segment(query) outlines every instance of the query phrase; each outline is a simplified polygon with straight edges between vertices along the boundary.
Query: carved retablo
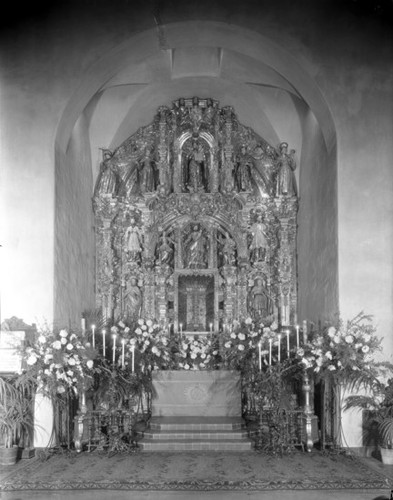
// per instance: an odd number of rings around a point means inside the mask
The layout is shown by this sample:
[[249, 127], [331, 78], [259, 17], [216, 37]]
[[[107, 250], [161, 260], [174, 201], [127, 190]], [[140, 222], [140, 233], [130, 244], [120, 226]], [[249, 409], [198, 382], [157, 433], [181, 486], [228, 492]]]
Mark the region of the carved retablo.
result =
[[94, 193], [94, 207], [97, 225], [97, 302], [106, 318], [132, 320], [139, 317], [154, 319], [170, 330], [178, 331], [181, 323], [184, 331], [217, 331], [238, 320], [251, 316], [267, 325], [275, 319], [283, 326], [296, 322], [296, 236], [297, 192], [294, 171], [296, 167], [293, 150], [288, 153], [288, 145], [282, 142], [276, 149], [249, 128], [239, 122], [232, 107], [220, 107], [216, 100], [195, 98], [174, 100], [172, 107], [160, 106], [150, 125], [141, 128], [114, 151], [103, 150], [103, 158]]

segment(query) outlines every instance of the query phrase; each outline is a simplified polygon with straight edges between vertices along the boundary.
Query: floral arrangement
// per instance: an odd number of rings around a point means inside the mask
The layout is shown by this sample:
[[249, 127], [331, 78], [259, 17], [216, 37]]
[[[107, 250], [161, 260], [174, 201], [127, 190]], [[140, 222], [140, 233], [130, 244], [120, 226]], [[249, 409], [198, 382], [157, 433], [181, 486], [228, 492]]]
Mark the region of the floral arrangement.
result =
[[301, 363], [307, 368], [311, 369], [319, 378], [328, 377], [349, 381], [358, 378], [360, 374], [369, 372], [375, 364], [372, 357], [380, 348], [381, 341], [376, 336], [374, 327], [369, 316], [359, 313], [355, 318], [346, 322], [339, 320], [336, 326], [328, 326], [311, 334], [307, 343], [296, 351]]
[[178, 360], [177, 364], [180, 369], [188, 370], [192, 369], [196, 370], [212, 368], [212, 364], [215, 358], [219, 353], [218, 349], [214, 348], [212, 340], [206, 336], [195, 336], [189, 339], [182, 338], [179, 344], [179, 350], [177, 354]]
[[235, 321], [232, 329], [224, 333], [223, 354], [224, 364], [231, 369], [239, 369], [243, 372], [247, 369], [247, 365], [251, 364], [254, 365], [257, 357], [257, 349], [259, 354], [260, 345], [262, 347], [260, 352], [265, 364], [268, 351], [266, 348], [269, 338], [276, 340], [277, 336], [276, 332], [278, 325], [273, 322], [270, 326], [266, 326], [262, 323], [258, 325], [253, 322], [251, 318], [247, 318], [246, 320], [240, 323]]
[[77, 395], [82, 388], [87, 388], [92, 381], [94, 370], [94, 363], [97, 353], [85, 339], [82, 334], [62, 329], [57, 333], [47, 330], [39, 333], [34, 343], [25, 347], [21, 353], [23, 370], [21, 376], [36, 382], [41, 391], [50, 396], [56, 396], [66, 394]]
[[[124, 322], [120, 321], [116, 325], [111, 327], [112, 334], [118, 335], [121, 339], [117, 361], [117, 365], [126, 368], [132, 368], [132, 359], [134, 356], [134, 368], [141, 371], [163, 369], [169, 369], [173, 366], [172, 355], [173, 342], [163, 331], [159, 325], [151, 320], [138, 319], [134, 328], [127, 327]], [[123, 349], [122, 344], [124, 341], [124, 358], [122, 353]]]

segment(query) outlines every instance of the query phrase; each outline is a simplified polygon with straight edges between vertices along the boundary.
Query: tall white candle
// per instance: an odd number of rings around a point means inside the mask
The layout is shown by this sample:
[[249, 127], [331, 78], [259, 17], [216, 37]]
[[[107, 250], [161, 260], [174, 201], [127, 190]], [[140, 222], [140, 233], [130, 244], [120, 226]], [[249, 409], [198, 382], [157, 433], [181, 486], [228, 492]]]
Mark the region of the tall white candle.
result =
[[181, 322], [179, 326], [180, 326], [180, 336], [182, 336], [182, 333], [183, 325]]
[[132, 350], [132, 373], [134, 373], [135, 365], [134, 367], [135, 361], [135, 345], [132, 345], [131, 352]]
[[213, 330], [213, 323], [210, 323], [210, 331], [212, 334]]
[[92, 345], [94, 349], [95, 347], [95, 328], [96, 328], [94, 324], [91, 326], [92, 332]]
[[303, 322], [303, 342], [306, 343], [307, 341], [307, 334], [308, 336], [307, 327], [307, 322], [305, 319]]
[[290, 338], [289, 340], [290, 331], [288, 330], [286, 331], [287, 341], [287, 355], [288, 359], [290, 355]]
[[258, 344], [259, 350], [259, 370], [260, 372], [262, 367], [262, 363], [261, 346], [261, 342], [260, 340]]
[[82, 317], [81, 320], [81, 325], [82, 333], [85, 334], [86, 328], [86, 321], [84, 317]]
[[281, 356], [281, 334], [278, 334], [278, 361], [280, 364]]
[[103, 344], [103, 354], [104, 358], [106, 354], [106, 336], [105, 338], [106, 333], [105, 329], [102, 330]]
[[125, 365], [125, 339], [123, 339], [121, 340], [122, 346], [122, 352], [121, 365], [123, 369]]
[[116, 334], [113, 334], [113, 346], [112, 350], [113, 358], [113, 364], [115, 364], [115, 360], [116, 346]]
[[299, 325], [296, 325], [296, 334], [297, 348], [299, 349], [300, 342], [299, 339]]
[[272, 361], [272, 338], [269, 338], [269, 365], [271, 365]]

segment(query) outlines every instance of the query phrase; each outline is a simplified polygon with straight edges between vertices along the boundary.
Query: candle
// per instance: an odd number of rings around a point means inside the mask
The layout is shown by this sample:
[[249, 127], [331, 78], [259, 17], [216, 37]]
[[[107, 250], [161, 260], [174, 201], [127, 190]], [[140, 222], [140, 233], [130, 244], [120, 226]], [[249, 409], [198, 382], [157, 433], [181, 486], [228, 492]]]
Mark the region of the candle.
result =
[[272, 361], [272, 338], [269, 338], [269, 365], [271, 365]]
[[135, 353], [135, 346], [133, 343], [131, 347], [132, 357], [132, 373], [134, 373], [134, 369]]
[[278, 361], [280, 364], [281, 354], [281, 334], [278, 334]]
[[91, 326], [92, 332], [92, 345], [94, 349], [95, 347], [95, 328], [96, 328], [94, 324]]
[[86, 330], [86, 321], [84, 317], [81, 318], [81, 323], [82, 333], [84, 334]]
[[113, 346], [112, 350], [113, 354], [113, 364], [115, 364], [115, 360], [116, 344], [116, 334], [113, 334]]
[[182, 331], [183, 325], [181, 322], [179, 326], [180, 326], [180, 336], [182, 336]]
[[290, 330], [286, 330], [287, 342], [287, 356], [289, 359], [290, 355], [290, 339], [289, 341]]
[[122, 346], [122, 352], [121, 365], [123, 369], [125, 365], [125, 339], [123, 339], [121, 340]]
[[105, 337], [106, 333], [105, 329], [102, 330], [103, 342], [103, 354], [104, 358], [106, 354], [106, 341]]
[[297, 345], [297, 349], [299, 349], [299, 343], [300, 345], [299, 338], [299, 325], [296, 325], [296, 337]]
[[210, 333], [214, 332], [213, 331], [213, 323], [210, 323]]
[[259, 371], [261, 371], [262, 365], [261, 345], [261, 341], [260, 340], [258, 344], [259, 350]]
[[307, 341], [307, 322], [305, 319], [303, 322], [303, 342], [306, 343]]

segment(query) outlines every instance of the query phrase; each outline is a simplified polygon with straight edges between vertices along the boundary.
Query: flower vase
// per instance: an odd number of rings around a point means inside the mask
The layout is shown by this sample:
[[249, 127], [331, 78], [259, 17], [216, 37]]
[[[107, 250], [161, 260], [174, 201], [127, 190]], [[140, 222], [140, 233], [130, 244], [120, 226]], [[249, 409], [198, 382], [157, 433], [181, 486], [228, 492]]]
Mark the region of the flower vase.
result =
[[34, 398], [34, 448], [45, 448], [49, 447], [53, 444], [54, 428], [54, 413], [52, 400], [44, 393], [42, 385], [39, 385]]

